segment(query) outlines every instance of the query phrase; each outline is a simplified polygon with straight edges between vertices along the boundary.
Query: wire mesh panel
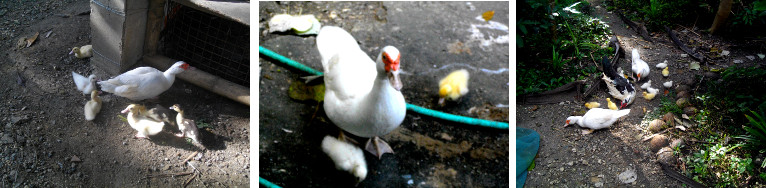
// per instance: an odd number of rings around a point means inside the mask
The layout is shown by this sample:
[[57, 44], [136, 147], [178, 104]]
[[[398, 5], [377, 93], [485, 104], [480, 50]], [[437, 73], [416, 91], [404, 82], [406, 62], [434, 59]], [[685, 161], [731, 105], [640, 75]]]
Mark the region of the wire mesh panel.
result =
[[199, 69], [245, 87], [249, 87], [250, 54], [249, 49], [249, 27], [237, 22], [222, 18], [175, 3], [169, 3], [169, 9], [166, 13], [165, 27], [161, 34], [160, 49], [163, 54], [171, 58], [184, 61]]

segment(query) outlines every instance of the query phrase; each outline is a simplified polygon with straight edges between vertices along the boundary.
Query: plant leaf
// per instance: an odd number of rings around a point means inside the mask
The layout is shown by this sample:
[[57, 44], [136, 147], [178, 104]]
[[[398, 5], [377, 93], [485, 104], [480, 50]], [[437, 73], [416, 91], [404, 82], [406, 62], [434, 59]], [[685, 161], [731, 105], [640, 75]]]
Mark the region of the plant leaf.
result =
[[482, 16], [483, 19], [488, 22], [488, 21], [492, 19], [494, 15], [494, 11], [487, 11], [483, 13]]

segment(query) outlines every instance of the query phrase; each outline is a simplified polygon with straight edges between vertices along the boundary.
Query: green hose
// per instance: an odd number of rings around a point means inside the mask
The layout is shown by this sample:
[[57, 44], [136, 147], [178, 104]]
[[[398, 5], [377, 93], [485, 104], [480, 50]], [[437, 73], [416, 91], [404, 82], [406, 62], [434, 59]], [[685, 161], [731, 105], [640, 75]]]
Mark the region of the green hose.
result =
[[312, 68], [304, 65], [298, 62], [292, 60], [279, 54], [272, 51], [261, 46], [259, 46], [259, 53], [263, 54], [269, 57], [279, 61], [286, 64], [290, 66], [304, 71], [312, 74], [319, 75], [323, 75], [323, 73]]
[[[509, 129], [509, 123], [493, 121], [462, 116], [451, 114], [446, 113], [425, 108], [415, 105], [407, 103], [406, 106], [408, 110], [416, 112], [425, 115], [442, 119], [466, 124], [475, 125], [486, 127], [502, 129]], [[259, 52], [264, 55], [295, 68], [317, 75], [323, 75], [323, 73], [285, 57], [272, 51], [265, 48], [266, 47], [259, 46]]]
[[259, 184], [263, 185], [268, 188], [281, 188], [281, 187], [277, 185], [272, 183], [265, 179], [259, 176]]

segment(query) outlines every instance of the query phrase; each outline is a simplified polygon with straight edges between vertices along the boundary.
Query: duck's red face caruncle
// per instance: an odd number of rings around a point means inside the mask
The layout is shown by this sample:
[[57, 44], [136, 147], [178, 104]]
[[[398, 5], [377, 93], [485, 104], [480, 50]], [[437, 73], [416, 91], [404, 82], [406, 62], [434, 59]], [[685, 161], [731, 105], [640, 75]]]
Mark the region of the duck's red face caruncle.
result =
[[[392, 54], [387, 53], [389, 52], [384, 52], [383, 55], [382, 60], [385, 65], [384, 66], [386, 72], [394, 71], [398, 71], [399, 69], [400, 58], [400, 54], [396, 53]], [[391, 56], [396, 56], [394, 57]]]

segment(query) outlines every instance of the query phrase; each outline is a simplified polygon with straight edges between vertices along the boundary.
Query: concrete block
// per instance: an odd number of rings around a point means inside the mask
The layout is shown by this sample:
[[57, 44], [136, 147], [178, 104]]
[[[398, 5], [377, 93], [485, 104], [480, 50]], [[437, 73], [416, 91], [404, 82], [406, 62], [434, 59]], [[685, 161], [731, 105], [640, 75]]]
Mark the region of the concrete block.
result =
[[91, 27], [92, 43], [94, 50], [94, 55], [91, 60], [96, 66], [113, 76], [122, 73], [139, 61], [143, 54], [143, 45], [145, 33], [148, 4], [148, 0], [136, 0], [132, 1], [120, 0], [92, 0], [90, 4], [91, 8]]

